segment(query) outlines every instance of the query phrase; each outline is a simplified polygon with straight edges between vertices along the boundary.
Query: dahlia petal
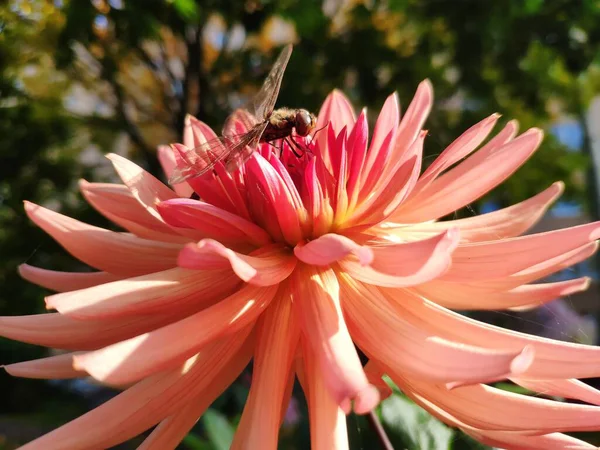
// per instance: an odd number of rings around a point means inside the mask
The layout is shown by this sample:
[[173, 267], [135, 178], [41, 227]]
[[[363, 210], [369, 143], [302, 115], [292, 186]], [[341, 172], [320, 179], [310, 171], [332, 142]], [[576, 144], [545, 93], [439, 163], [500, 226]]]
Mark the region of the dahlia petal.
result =
[[191, 149], [199, 146], [210, 140], [217, 138], [217, 136], [212, 129], [207, 124], [188, 114], [185, 118], [184, 122], [183, 139], [183, 144]]
[[[177, 165], [171, 148], [167, 146], [161, 145], [157, 149], [157, 157], [168, 180], [171, 177]], [[172, 185], [173, 190], [181, 197], [188, 198], [193, 194], [193, 190], [189, 184], [183, 182]], [[188, 121], [186, 117], [186, 122]]]
[[[398, 234], [422, 234], [427, 235], [439, 232], [450, 227], [455, 227], [461, 229], [461, 243], [485, 241], [515, 237], [520, 235], [535, 225], [564, 190], [564, 183], [556, 182], [539, 194], [524, 201], [503, 209], [463, 219], [440, 222], [417, 224], [410, 226], [401, 226], [397, 228]], [[388, 225], [382, 231], [394, 234], [394, 225]]]
[[355, 255], [363, 266], [371, 263], [373, 259], [373, 251], [368, 247], [359, 245], [351, 239], [344, 236], [332, 233], [327, 233], [303, 245], [297, 245], [294, 249], [295, 256], [301, 261], [308, 264], [319, 265], [328, 265], [341, 259], [350, 254]]
[[177, 447], [197, 421], [214, 401], [235, 381], [250, 359], [253, 345], [253, 339], [247, 339], [244, 345], [225, 367], [207, 384], [200, 394], [193, 398], [187, 396], [187, 402], [173, 414], [163, 420], [159, 424], [137, 449], [140, 450], [161, 450]]
[[419, 325], [422, 332], [431, 333], [440, 337], [469, 345], [475, 345], [491, 349], [500, 348], [518, 351], [525, 346], [532, 346], [535, 351], [535, 358], [525, 373], [519, 376], [534, 379], [556, 379], [587, 378], [600, 376], [600, 347], [565, 342], [526, 334], [483, 323], [454, 312], [406, 291], [379, 288], [391, 300], [403, 316], [420, 317]]
[[330, 269], [307, 266], [298, 267], [290, 279], [293, 305], [298, 316], [304, 333], [321, 367], [327, 388], [336, 402], [340, 405], [348, 404], [354, 399], [356, 407], [361, 406], [357, 413], [366, 413], [376, 406], [379, 400], [376, 389], [369, 384], [350, 336], [346, 327], [339, 302], [339, 286], [334, 272]]
[[357, 202], [360, 190], [360, 181], [367, 150], [368, 134], [368, 127], [365, 110], [362, 110], [348, 138], [347, 145], [347, 154], [349, 159], [348, 164], [348, 174], [346, 186], [346, 190], [348, 195], [349, 201], [348, 209], [352, 211]]
[[114, 232], [89, 225], [29, 202], [25, 202], [25, 210], [30, 219], [49, 234], [73, 256], [93, 267], [118, 276], [134, 276], [163, 270], [176, 266], [177, 256], [181, 246], [174, 244], [152, 241], [121, 233]]
[[236, 277], [229, 271], [204, 271], [200, 272], [177, 268], [114, 282], [76, 291], [46, 297], [46, 305], [48, 309], [54, 309], [67, 316], [82, 320], [155, 314], [178, 310], [182, 311], [195, 312], [211, 305], [230, 294], [239, 287]]
[[236, 215], [204, 202], [188, 199], [177, 199], [159, 203], [158, 211], [166, 222], [172, 226], [194, 228], [207, 237], [211, 237], [225, 243], [247, 243], [257, 246], [263, 246], [272, 241], [269, 235], [262, 229], [255, 224]]
[[364, 365], [364, 370], [370, 383], [378, 389], [380, 396], [381, 401], [385, 400], [393, 394], [392, 388], [390, 388], [386, 382], [382, 378], [384, 375], [384, 373], [380, 367], [373, 360], [369, 360], [365, 366]]
[[[319, 112], [315, 129], [318, 130], [330, 125], [337, 136], [344, 127], [351, 129], [356, 121], [353, 108], [350, 102], [341, 91], [334, 89], [326, 98]], [[328, 152], [323, 152], [327, 147], [326, 143], [327, 139], [327, 133], [318, 133], [316, 139], [318, 148], [321, 150], [321, 154], [327, 167], [330, 167], [331, 163]]]
[[543, 131], [533, 128], [497, 149], [491, 149], [477, 152], [458, 165], [441, 176], [424, 189], [408, 199], [398, 209], [393, 215], [393, 222], [408, 223], [424, 222], [441, 217], [462, 207], [478, 198], [506, 179], [532, 155], [539, 145], [542, 139]]
[[302, 385], [308, 405], [310, 427], [311, 449], [316, 450], [349, 450], [349, 445], [345, 413], [331, 395], [321, 369], [319, 360], [311, 349], [309, 344], [304, 342], [302, 346], [303, 356], [301, 370], [304, 376]]
[[[109, 448], [127, 440], [141, 433], [167, 417], [182, 409], [190, 400], [205, 392], [214, 380], [222, 375], [232, 365], [242, 368], [247, 364], [251, 350], [248, 345], [248, 329], [209, 346], [201, 353], [189, 359], [174, 370], [157, 374], [138, 383], [89, 412], [22, 447], [23, 450], [63, 450], [67, 448]], [[244, 364], [240, 365], [237, 359], [241, 360]]]
[[421, 133], [423, 125], [432, 107], [433, 101], [433, 89], [430, 81], [427, 79], [420, 83], [414, 97], [401, 120], [396, 134], [395, 145], [392, 153], [390, 156], [390, 161], [398, 161], [398, 167], [406, 161], [415, 156], [410, 150], [413, 143]]
[[[534, 430], [536, 435], [561, 431], [592, 431], [600, 427], [600, 409], [596, 406], [570, 404], [517, 394], [480, 384], [460, 387], [450, 390], [439, 384], [423, 382], [413, 378], [409, 380], [405, 378], [397, 384], [404, 392], [405, 389], [413, 390], [445, 410], [467, 425], [477, 428], [489, 430], [521, 432]], [[491, 410], [489, 405], [495, 405]]]
[[280, 244], [272, 244], [255, 252], [256, 256], [239, 254], [231, 250], [214, 240], [205, 239], [196, 244], [189, 244], [181, 251], [178, 261], [179, 266], [192, 269], [203, 269], [220, 268], [230, 266], [238, 277], [248, 283], [259, 286], [267, 286], [277, 284], [287, 278], [293, 271], [296, 265], [296, 258]]
[[[207, 344], [219, 338], [236, 332], [254, 322], [272, 300], [277, 290], [277, 286], [261, 287], [247, 285], [227, 298], [204, 310], [164, 327], [80, 356], [75, 357], [74, 366], [87, 372], [95, 378], [107, 384], [116, 385], [127, 384], [159, 371], [168, 369], [178, 364], [198, 351]], [[187, 339], [180, 339], [184, 335]]]
[[490, 349], [476, 344], [466, 345], [460, 341], [452, 341], [436, 335], [420, 327], [419, 318], [400, 314], [397, 307], [377, 292], [376, 288], [361, 284], [340, 273], [340, 282], [344, 312], [353, 339], [368, 356], [401, 373], [407, 373], [431, 381], [436, 380], [448, 382], [461, 381], [466, 383], [487, 382], [505, 378], [512, 373], [519, 374], [524, 372], [531, 363], [533, 356], [531, 349], [524, 345], [518, 350], [506, 350]]
[[296, 319], [292, 313], [292, 307], [288, 293], [281, 296], [271, 305], [260, 319], [256, 329], [256, 348], [254, 356], [252, 382], [248, 398], [231, 449], [277, 449], [278, 434], [281, 421], [281, 411], [287, 388], [290, 373], [300, 335], [300, 329]]
[[548, 261], [555, 257], [575, 249], [600, 238], [600, 221], [583, 225], [547, 232], [493, 241], [472, 243], [461, 245], [455, 250], [452, 256], [452, 267], [442, 278], [447, 281], [460, 282], [467, 282], [473, 279], [481, 280], [499, 278], [514, 274], [529, 268]]
[[[428, 185], [444, 171], [470, 154], [484, 141], [496, 124], [501, 115], [494, 114], [484, 119], [467, 130], [447, 147], [434, 161], [425, 171], [420, 178], [415, 188], [417, 191]], [[500, 145], [505, 143], [501, 141]]]
[[414, 287], [415, 292], [444, 307], [456, 310], [494, 310], [511, 309], [542, 305], [559, 297], [570, 295], [586, 290], [591, 280], [586, 277], [576, 279], [558, 282], [524, 285], [513, 289], [496, 291], [480, 285], [472, 285], [464, 283], [452, 283], [436, 280]]
[[553, 396], [580, 400], [595, 405], [600, 405], [600, 391], [585, 383], [579, 380], [573, 379], [543, 380], [539, 380], [523, 378], [512, 378], [511, 381], [525, 388], [547, 396]]
[[142, 238], [167, 242], [182, 242], [188, 239], [174, 233], [172, 229], [161, 221], [150, 215], [131, 193], [126, 186], [117, 184], [99, 183], [89, 183], [84, 180], [80, 180], [79, 187], [86, 201], [105, 217], [134, 234]]
[[67, 292], [81, 289], [115, 281], [120, 279], [120, 277], [104, 272], [63, 272], [44, 269], [26, 264], [21, 264], [18, 268], [20, 276], [24, 279], [47, 289], [59, 292]]
[[77, 370], [73, 368], [73, 356], [79, 353], [68, 353], [39, 359], [5, 365], [4, 368], [9, 374], [16, 377], [42, 379], [68, 379], [88, 376], [86, 372]]
[[448, 230], [448, 231], [432, 238], [414, 242], [395, 244], [384, 247], [370, 247], [374, 255], [373, 261], [370, 265], [365, 267], [348, 258], [339, 262], [341, 269], [354, 278], [369, 284], [392, 287], [405, 287], [423, 283], [438, 277], [448, 269], [452, 261], [451, 256], [458, 243], [460, 238], [458, 230]]
[[179, 197], [173, 191], [149, 173], [134, 163], [119, 155], [110, 153], [106, 156], [112, 163], [123, 182], [129, 189], [131, 193], [147, 211], [150, 215], [161, 221], [163, 221], [155, 206], [160, 202]]

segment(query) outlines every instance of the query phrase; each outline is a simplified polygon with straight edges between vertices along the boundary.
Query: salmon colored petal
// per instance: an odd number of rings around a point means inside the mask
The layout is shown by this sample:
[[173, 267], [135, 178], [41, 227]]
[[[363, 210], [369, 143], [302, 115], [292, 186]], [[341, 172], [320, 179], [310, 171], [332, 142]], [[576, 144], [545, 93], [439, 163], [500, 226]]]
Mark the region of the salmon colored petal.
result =
[[77, 370], [73, 368], [73, 356], [80, 353], [67, 353], [54, 356], [28, 361], [5, 365], [4, 368], [9, 374], [16, 377], [42, 379], [67, 379], [84, 377], [88, 376], [86, 372]]
[[160, 220], [149, 214], [146, 210], [131, 193], [127, 187], [119, 184], [99, 183], [89, 183], [84, 180], [79, 180], [79, 187], [86, 201], [105, 217], [139, 237], [166, 242], [184, 242], [190, 240], [173, 232], [173, 229], [165, 224]]
[[556, 432], [583, 431], [592, 431], [600, 427], [600, 408], [596, 406], [570, 404], [517, 394], [484, 385], [465, 386], [450, 390], [442, 385], [424, 382], [416, 379], [399, 378], [397, 374], [390, 374], [402, 390], [413, 390], [445, 410], [461, 421], [472, 427], [489, 430], [522, 432], [533, 431], [537, 434]]
[[53, 295], [46, 298], [47, 309], [55, 309], [67, 316], [83, 320], [155, 314], [178, 310], [182, 311], [195, 312], [211, 305], [232, 293], [239, 288], [240, 284], [232, 273], [224, 270], [202, 271], [201, 272], [176, 268], [170, 270], [114, 282], [77, 291]]
[[[167, 179], [169, 179], [177, 165], [171, 148], [167, 146], [161, 145], [157, 149], [157, 156]], [[178, 196], [188, 198], [192, 195], [194, 191], [187, 183], [183, 182], [184, 183], [178, 183], [171, 186]]]
[[227, 298], [204, 310], [164, 327], [80, 356], [75, 358], [74, 366], [87, 372], [95, 378], [107, 384], [120, 385], [132, 382], [159, 371], [171, 368], [197, 352], [210, 342], [221, 337], [234, 333], [254, 322], [274, 297], [278, 286], [260, 287], [247, 285]]
[[374, 257], [373, 262], [368, 266], [363, 266], [349, 258], [340, 261], [339, 264], [343, 271], [354, 278], [366, 283], [391, 287], [405, 287], [415, 285], [429, 281], [440, 276], [450, 268], [452, 253], [458, 244], [460, 238], [458, 230], [451, 229], [437, 236], [420, 241], [389, 245], [384, 247], [371, 247]]
[[585, 383], [576, 379], [548, 380], [539, 380], [523, 378], [511, 378], [511, 381], [525, 388], [547, 396], [552, 396], [580, 400], [595, 405], [600, 405], [600, 391]]
[[413, 287], [414, 291], [428, 299], [444, 307], [456, 310], [499, 310], [538, 306], [562, 296], [566, 296], [586, 290], [589, 286], [590, 280], [587, 276], [577, 279], [548, 283], [525, 285], [504, 291], [496, 291], [480, 285], [476, 286], [463, 283], [452, 283], [436, 280]]
[[[470, 154], [485, 140], [500, 118], [500, 114], [493, 114], [474, 125], [467, 130], [447, 147], [432, 163], [425, 171], [420, 178], [415, 189], [417, 192], [427, 186], [444, 171]], [[499, 142], [499, 146], [506, 142]]]
[[71, 350], [91, 350], [103, 347], [161, 327], [178, 320], [187, 315], [188, 311], [176, 311], [150, 316], [138, 316], [123, 318], [113, 318], [105, 320], [93, 320], [80, 321], [58, 314], [43, 314], [24, 316], [8, 316], [0, 317], [0, 336], [28, 343], [47, 347]]
[[193, 269], [207, 269], [222, 268], [230, 266], [238, 277], [248, 283], [259, 286], [268, 286], [277, 284], [286, 279], [294, 270], [297, 260], [289, 250], [279, 244], [274, 244], [255, 251], [256, 256], [239, 254], [235, 252], [216, 241], [205, 239], [196, 244], [189, 244], [181, 251], [178, 261], [178, 266]]
[[393, 215], [393, 221], [400, 223], [411, 223], [424, 222], [441, 217], [462, 207], [472, 202], [506, 179], [520, 167], [534, 152], [540, 144], [543, 134], [540, 129], [530, 129], [515, 139], [507, 143], [499, 149], [477, 152], [461, 163], [441, 176], [424, 189], [403, 203]]
[[303, 245], [297, 245], [294, 249], [294, 253], [297, 258], [307, 264], [320, 265], [328, 265], [341, 259], [352, 253], [363, 266], [371, 263], [373, 259], [373, 251], [368, 247], [359, 245], [351, 239], [341, 235], [330, 233], [321, 236]]
[[350, 401], [354, 400], [356, 413], [362, 414], [372, 410], [380, 400], [376, 388], [369, 384], [350, 336], [346, 327], [339, 302], [339, 285], [334, 272], [330, 269], [302, 265], [297, 268], [290, 278], [293, 304], [300, 321], [304, 335], [308, 339], [321, 368], [328, 389], [336, 402], [348, 413], [350, 412]]
[[134, 276], [164, 270], [176, 266], [177, 256], [181, 245], [158, 242], [142, 239], [128, 234], [118, 233], [89, 225], [29, 202], [25, 202], [25, 210], [30, 219], [50, 235], [72, 255], [87, 264], [100, 270], [119, 276]]
[[472, 383], [502, 379], [512, 373], [516, 375], [525, 372], [531, 363], [533, 356], [532, 350], [524, 345], [517, 351], [499, 348], [491, 349], [474, 344], [467, 345], [459, 341], [451, 341], [431, 333], [420, 327], [416, 319], [400, 314], [395, 307], [382, 296], [377, 294], [376, 288], [362, 284], [341, 273], [340, 280], [343, 307], [350, 331], [355, 342], [369, 357], [381, 362], [399, 372], [418, 376], [425, 380], [453, 382], [459, 380]]
[[345, 413], [331, 395], [317, 356], [313, 352], [308, 342], [302, 342], [303, 355], [301, 371], [304, 379], [302, 386], [307, 400], [310, 426], [311, 450], [349, 450], [349, 445]]
[[120, 277], [104, 272], [63, 272], [44, 269], [26, 264], [21, 264], [18, 268], [20, 276], [24, 279], [47, 289], [59, 292], [66, 292], [81, 289], [115, 281], [120, 279]]
[[381, 226], [383, 232], [399, 236], [421, 234], [425, 235], [436, 234], [443, 230], [450, 228], [459, 228], [461, 232], [461, 243], [497, 240], [521, 235], [535, 225], [564, 190], [564, 183], [556, 182], [544, 191], [529, 199], [506, 208], [472, 217], [456, 220], [452, 220], [441, 222], [417, 224], [410, 226], [394, 226], [389, 224]]
[[399, 314], [412, 317], [415, 324], [424, 332], [429, 333], [469, 345], [475, 345], [492, 349], [502, 348], [518, 351], [527, 345], [535, 348], [535, 358], [525, 373], [519, 376], [536, 379], [556, 379], [587, 378], [600, 376], [600, 347], [584, 345], [554, 340], [517, 332], [487, 324], [472, 319], [444, 308], [419, 296], [397, 290], [379, 288], [393, 303]]
[[380, 367], [373, 361], [375, 360], [371, 360], [364, 366], [364, 370], [370, 383], [375, 386], [378, 390], [380, 394], [381, 401], [385, 400], [393, 394], [393, 391], [383, 379], [384, 373]]
[[524, 236], [486, 242], [480, 242], [461, 245], [455, 250], [452, 256], [452, 268], [441, 278], [446, 281], [461, 282], [468, 282], [473, 279], [482, 280], [500, 278], [511, 275], [552, 259], [600, 238], [600, 222], [596, 222], [578, 226], [547, 232]]
[[300, 329], [296, 319], [292, 313], [289, 291], [285, 292], [283, 286], [278, 297], [261, 317], [256, 327], [256, 348], [253, 361], [253, 369], [252, 382], [248, 398], [232, 446], [234, 450], [245, 449], [277, 449], [278, 437], [281, 418], [281, 409], [285, 396], [292, 364], [295, 357], [300, 335]]
[[52, 450], [100, 448], [109, 448], [137, 435], [180, 410], [192, 399], [197, 397], [202, 393], [232, 364], [238, 364], [238, 358], [247, 364], [251, 348], [247, 349], [249, 328], [209, 346], [201, 353], [191, 358], [173, 370], [161, 373], [141, 381], [93, 410], [53, 431], [21, 447], [24, 450]]
[[257, 246], [263, 246], [272, 241], [269, 235], [261, 228], [248, 220], [207, 203], [189, 199], [176, 199], [163, 202], [158, 205], [158, 210], [165, 222], [173, 226], [191, 228], [199, 231], [207, 237], [213, 237], [223, 243], [234, 242], [245, 242]]
[[162, 420], [159, 424], [137, 449], [139, 450], [162, 450], [170, 448], [176, 448], [181, 442], [200, 417], [208, 408], [236, 379], [250, 360], [254, 340], [249, 338], [244, 345], [225, 367], [208, 383], [200, 394], [193, 398], [187, 397], [187, 402], [172, 415]]

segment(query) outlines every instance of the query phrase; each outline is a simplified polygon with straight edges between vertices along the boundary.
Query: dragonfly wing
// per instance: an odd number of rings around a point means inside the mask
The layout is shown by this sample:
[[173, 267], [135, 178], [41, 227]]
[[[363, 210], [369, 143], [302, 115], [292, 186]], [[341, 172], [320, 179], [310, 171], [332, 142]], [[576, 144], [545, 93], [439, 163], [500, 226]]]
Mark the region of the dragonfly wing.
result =
[[239, 148], [238, 151], [231, 152], [224, 162], [227, 171], [232, 172], [243, 165], [253, 154], [268, 123], [266, 122], [254, 128], [251, 132], [247, 134], [248, 141], [244, 146]]
[[291, 55], [292, 51], [292, 45], [288, 44], [282, 51], [273, 66], [269, 74], [265, 80], [261, 88], [252, 101], [252, 103], [248, 109], [259, 121], [265, 120], [269, 114], [273, 111], [280, 89], [282, 78]]

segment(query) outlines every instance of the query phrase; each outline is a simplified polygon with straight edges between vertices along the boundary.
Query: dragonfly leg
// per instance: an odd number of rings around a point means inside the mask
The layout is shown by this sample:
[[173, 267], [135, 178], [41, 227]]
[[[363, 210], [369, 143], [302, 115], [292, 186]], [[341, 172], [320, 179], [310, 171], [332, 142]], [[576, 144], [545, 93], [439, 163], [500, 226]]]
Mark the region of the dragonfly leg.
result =
[[[302, 150], [300, 145], [290, 136], [283, 139], [287, 143], [291, 150], [297, 158], [301, 158], [305, 152]], [[300, 150], [300, 153], [296, 153], [298, 152], [295, 150]]]

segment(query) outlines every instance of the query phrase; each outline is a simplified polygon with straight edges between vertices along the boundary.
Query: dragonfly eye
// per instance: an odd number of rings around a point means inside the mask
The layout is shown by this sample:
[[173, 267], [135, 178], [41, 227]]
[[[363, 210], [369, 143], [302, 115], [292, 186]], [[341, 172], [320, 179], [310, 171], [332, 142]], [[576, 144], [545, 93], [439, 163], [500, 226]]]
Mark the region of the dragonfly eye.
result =
[[304, 109], [299, 109], [296, 114], [295, 121], [296, 121], [295, 125], [296, 131], [299, 136], [307, 136], [314, 127], [315, 123], [314, 117], [311, 113]]

